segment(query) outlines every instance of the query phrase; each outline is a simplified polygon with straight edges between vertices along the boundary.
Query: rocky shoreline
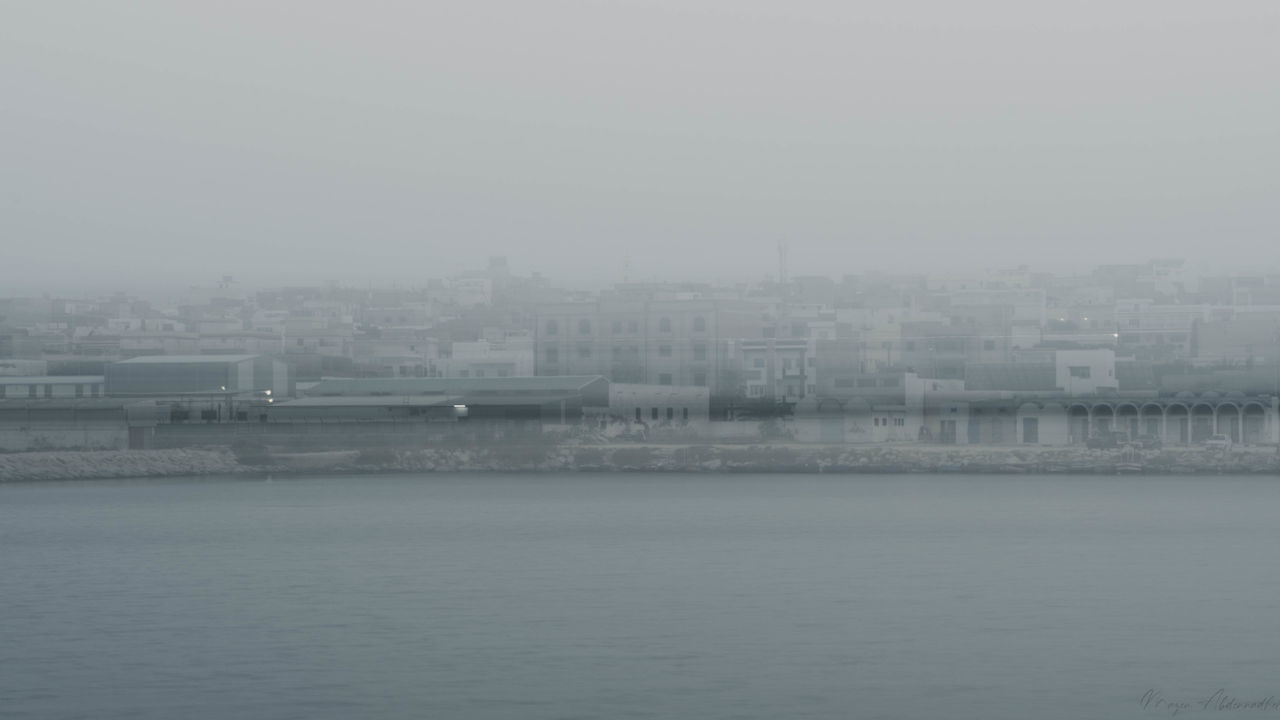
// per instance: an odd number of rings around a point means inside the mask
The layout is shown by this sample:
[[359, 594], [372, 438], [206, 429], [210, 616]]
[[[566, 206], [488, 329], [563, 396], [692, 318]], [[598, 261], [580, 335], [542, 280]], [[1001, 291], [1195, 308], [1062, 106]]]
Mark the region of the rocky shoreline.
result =
[[1227, 451], [1186, 448], [1147, 451], [1070, 448], [946, 446], [928, 445], [707, 445], [567, 444], [561, 445], [345, 450], [298, 453], [259, 448], [251, 452], [226, 447], [139, 451], [40, 452], [0, 454], [0, 482], [258, 474], [328, 474], [452, 472], [606, 472], [815, 473], [1124, 474], [1280, 474], [1280, 457], [1274, 448], [1237, 448]]

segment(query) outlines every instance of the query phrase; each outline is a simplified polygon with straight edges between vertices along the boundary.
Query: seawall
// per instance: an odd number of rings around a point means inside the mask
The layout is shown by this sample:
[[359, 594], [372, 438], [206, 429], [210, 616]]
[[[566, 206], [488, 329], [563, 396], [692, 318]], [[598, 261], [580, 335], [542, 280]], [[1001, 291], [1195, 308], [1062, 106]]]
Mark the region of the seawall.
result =
[[1280, 474], [1280, 457], [1273, 448], [1239, 448], [1229, 451], [1178, 448], [1155, 451], [1111, 451], [1069, 448], [999, 447], [913, 445], [816, 446], [812, 445], [581, 445], [510, 445], [483, 447], [383, 448], [297, 453], [262, 448], [249, 452], [220, 448], [128, 451], [38, 452], [0, 455], [0, 481], [67, 480], [105, 478], [248, 474], [415, 472], [589, 472], [854, 473], [1195, 474]]

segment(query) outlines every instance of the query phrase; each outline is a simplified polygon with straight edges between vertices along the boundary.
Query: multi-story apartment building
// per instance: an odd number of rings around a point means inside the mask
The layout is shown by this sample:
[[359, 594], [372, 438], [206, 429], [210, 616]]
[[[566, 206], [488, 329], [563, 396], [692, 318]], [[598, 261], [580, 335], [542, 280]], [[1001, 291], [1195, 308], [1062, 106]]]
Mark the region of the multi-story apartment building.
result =
[[753, 304], [742, 301], [692, 299], [668, 300], [601, 299], [594, 302], [555, 303], [538, 307], [534, 336], [535, 373], [539, 375], [602, 375], [616, 382], [710, 387], [712, 394], [735, 394], [741, 391], [739, 342], [761, 337], [761, 315]]

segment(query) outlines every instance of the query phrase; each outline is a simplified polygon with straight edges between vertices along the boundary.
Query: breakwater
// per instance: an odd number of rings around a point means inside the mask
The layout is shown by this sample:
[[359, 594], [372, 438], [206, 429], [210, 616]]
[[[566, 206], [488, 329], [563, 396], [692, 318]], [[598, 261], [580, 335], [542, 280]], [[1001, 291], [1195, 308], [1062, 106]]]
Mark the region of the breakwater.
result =
[[1029, 447], [909, 445], [665, 445], [600, 444], [516, 445], [481, 447], [381, 448], [298, 453], [262, 448], [220, 448], [135, 451], [37, 452], [0, 455], [0, 481], [65, 480], [103, 478], [337, 472], [576, 472], [857, 473], [1198, 474], [1280, 474], [1280, 457], [1273, 448], [1237, 448], [1227, 451], [1187, 448], [1144, 451]]

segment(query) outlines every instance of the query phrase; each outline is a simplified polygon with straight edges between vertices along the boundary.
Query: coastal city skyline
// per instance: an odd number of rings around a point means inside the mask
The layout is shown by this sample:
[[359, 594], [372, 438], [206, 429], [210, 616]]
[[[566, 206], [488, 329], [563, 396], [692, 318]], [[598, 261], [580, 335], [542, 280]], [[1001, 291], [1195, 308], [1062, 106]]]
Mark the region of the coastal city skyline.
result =
[[687, 720], [1046, 720], [1241, 717], [1280, 711], [1280, 26], [1278, 0], [965, 0], [398, 0], [14, 1], [0, 3], [0, 717], [19, 718], [321, 720]]

